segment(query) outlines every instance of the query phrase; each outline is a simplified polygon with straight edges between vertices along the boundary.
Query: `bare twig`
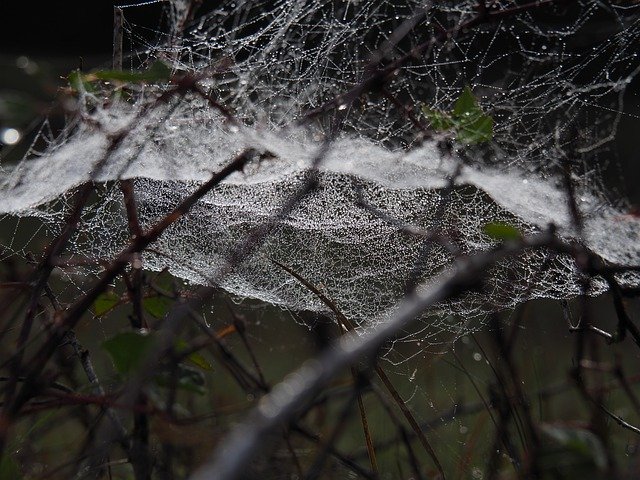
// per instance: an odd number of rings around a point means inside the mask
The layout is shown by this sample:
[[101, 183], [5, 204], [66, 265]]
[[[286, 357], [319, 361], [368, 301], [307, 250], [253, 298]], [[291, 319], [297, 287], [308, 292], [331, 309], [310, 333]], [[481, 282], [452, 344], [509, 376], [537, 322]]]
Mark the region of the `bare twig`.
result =
[[[377, 375], [383, 383], [385, 387], [390, 394], [418, 437], [427, 454], [430, 456], [444, 480], [445, 475], [441, 464], [433, 448], [408, 407], [384, 371], [380, 366], [376, 360], [374, 360], [374, 368]], [[300, 282], [320, 299], [336, 316], [339, 324], [348, 332], [355, 333], [356, 329], [352, 322], [342, 313], [331, 299], [314, 285], [292, 269], [285, 265], [273, 260], [274, 263], [286, 271]]]

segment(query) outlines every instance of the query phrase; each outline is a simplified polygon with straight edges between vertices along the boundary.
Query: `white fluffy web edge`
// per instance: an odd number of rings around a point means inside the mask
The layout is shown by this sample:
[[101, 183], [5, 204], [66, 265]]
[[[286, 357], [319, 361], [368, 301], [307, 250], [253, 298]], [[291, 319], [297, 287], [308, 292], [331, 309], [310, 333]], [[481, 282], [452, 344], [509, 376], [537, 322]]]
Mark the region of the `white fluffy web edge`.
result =
[[[333, 143], [320, 166], [320, 185], [273, 232], [262, 247], [222, 281], [222, 287], [237, 296], [254, 298], [295, 310], [324, 311], [327, 307], [295, 279], [275, 265], [274, 260], [287, 265], [323, 290], [346, 314], [365, 325], [395, 304], [402, 296], [406, 282], [422, 254], [425, 241], [407, 234], [361, 207], [356, 190], [372, 206], [401, 223], [427, 231], [435, 229], [452, 238], [462, 253], [470, 254], [490, 248], [496, 243], [482, 230], [488, 222], [505, 222], [525, 232], [533, 232], [554, 224], [565, 237], [573, 237], [567, 198], [557, 179], [536, 177], [515, 167], [504, 169], [463, 165], [448, 198], [441, 198], [459, 160], [442, 157], [433, 142], [407, 152], [387, 150], [366, 139], [345, 136]], [[229, 252], [253, 230], [266, 222], [301, 183], [320, 145], [303, 131], [272, 132], [224, 127], [219, 120], [192, 124], [187, 137], [176, 126], [185, 118], [169, 119], [158, 129], [153, 118], [135, 128], [140, 130], [121, 146], [95, 180], [103, 182], [134, 177], [141, 224], [149, 227], [246, 147], [272, 152], [276, 157], [258, 162], [235, 174], [199, 202], [188, 215], [171, 227], [144, 257], [145, 267], [156, 270], [166, 268], [187, 281], [207, 284], [228, 259]], [[104, 155], [108, 142], [106, 133], [82, 131], [45, 157], [25, 162], [4, 177], [0, 195], [1, 213], [50, 217], [49, 204], [70, 194], [75, 187], [89, 180], [93, 163]], [[490, 277], [486, 294], [474, 294], [439, 308], [444, 318], [451, 313], [475, 317], [497, 308], [511, 307], [532, 297], [570, 298], [581, 293], [577, 273], [570, 259], [559, 257], [542, 267], [548, 255], [540, 251], [497, 266]], [[640, 263], [640, 219], [624, 214], [593, 193], [581, 191], [578, 198], [585, 222], [584, 241], [593, 251], [611, 263], [628, 265]], [[127, 227], [120, 190], [114, 187], [104, 195], [101, 213], [86, 219], [73, 251], [97, 258], [109, 258], [125, 246]], [[435, 243], [430, 247], [418, 277], [425, 283], [449, 267], [454, 256]], [[604, 282], [595, 282], [592, 294], [605, 290]], [[460, 328], [444, 321], [435, 330]]]

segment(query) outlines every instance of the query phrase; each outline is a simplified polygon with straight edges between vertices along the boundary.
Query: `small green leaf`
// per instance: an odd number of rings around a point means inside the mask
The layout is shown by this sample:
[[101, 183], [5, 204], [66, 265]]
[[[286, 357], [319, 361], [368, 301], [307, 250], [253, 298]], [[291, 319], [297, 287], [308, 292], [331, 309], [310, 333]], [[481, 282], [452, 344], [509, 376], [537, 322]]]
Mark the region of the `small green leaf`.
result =
[[120, 303], [120, 296], [113, 292], [109, 291], [101, 294], [98, 297], [94, 302], [93, 307], [93, 311], [96, 316], [101, 316], [110, 311]]
[[70, 86], [77, 90], [82, 86], [83, 78], [83, 77], [82, 73], [78, 70], [73, 70], [67, 77], [68, 83], [69, 81]]
[[493, 118], [483, 115], [467, 122], [460, 122], [457, 133], [457, 140], [462, 143], [473, 144], [481, 143], [490, 141], [493, 137]]
[[476, 98], [469, 86], [465, 86], [460, 96], [456, 101], [452, 114], [454, 118], [461, 119], [467, 116], [482, 114], [482, 110], [480, 108]]
[[155, 318], [159, 319], [163, 318], [170, 309], [173, 303], [173, 299], [163, 296], [158, 296], [143, 298], [142, 303], [144, 310]]
[[154, 296], [143, 299], [143, 307], [149, 314], [158, 319], [163, 318], [173, 305], [174, 299], [170, 296], [174, 290], [174, 278], [166, 268], [154, 276], [152, 284], [160, 293]]
[[489, 116], [484, 114], [471, 90], [467, 85], [456, 102], [452, 115], [456, 125], [457, 140], [461, 143], [474, 144], [490, 141], [493, 137], [493, 119]]
[[153, 284], [157, 287], [168, 292], [173, 292], [175, 279], [169, 272], [168, 269], [164, 269], [156, 275], [153, 279]]
[[485, 234], [495, 240], [504, 241], [516, 240], [521, 238], [521, 232], [515, 227], [509, 224], [504, 223], [500, 222], [492, 222], [486, 224], [483, 228]]
[[194, 352], [187, 357], [190, 362], [203, 370], [209, 371], [213, 371], [213, 368], [206, 358], [202, 355], [196, 352]]
[[442, 131], [451, 129], [454, 127], [454, 123], [452, 119], [446, 113], [423, 106], [422, 111], [425, 116], [434, 130], [438, 131]]
[[124, 332], [116, 335], [107, 340], [102, 343], [103, 348], [109, 353], [117, 371], [122, 374], [127, 374], [138, 366], [152, 344], [154, 340], [153, 336], [134, 332]]
[[470, 144], [480, 143], [490, 141], [493, 137], [493, 130], [494, 122], [492, 117], [484, 114], [477, 100], [469, 86], [466, 86], [455, 103], [454, 110], [450, 113], [443, 112], [431, 109], [425, 106], [422, 107], [422, 112], [436, 131], [454, 130], [456, 135], [456, 140], [461, 143]]
[[[202, 355], [196, 352], [190, 354], [187, 358], [189, 362], [205, 371], [212, 371], [214, 370], [212, 366], [206, 358]], [[184, 352], [188, 348], [188, 344], [184, 340], [180, 339], [175, 343], [175, 349], [177, 353]]]
[[169, 80], [171, 76], [171, 69], [164, 63], [160, 61], [156, 61], [148, 70], [135, 72], [118, 70], [99, 70], [85, 76], [86, 79], [94, 80], [94, 79], [106, 81], [115, 81], [127, 83], [156, 83]]
[[95, 88], [82, 72], [78, 70], [73, 70], [67, 77], [69, 84], [74, 90], [79, 91], [83, 90], [87, 92], [91, 93], [95, 92]]
[[162, 81], [168, 81], [171, 77], [171, 68], [165, 63], [161, 61], [156, 60], [152, 65], [146, 72], [146, 79], [149, 81], [159, 82]]

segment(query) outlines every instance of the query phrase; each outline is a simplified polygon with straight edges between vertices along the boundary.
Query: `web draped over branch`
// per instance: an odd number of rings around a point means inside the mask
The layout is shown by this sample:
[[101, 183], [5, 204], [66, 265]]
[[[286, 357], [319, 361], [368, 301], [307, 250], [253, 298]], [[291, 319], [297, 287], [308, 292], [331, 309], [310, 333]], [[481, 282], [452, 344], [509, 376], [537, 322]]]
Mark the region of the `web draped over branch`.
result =
[[[640, 69], [638, 12], [626, 3], [562, 2], [457, 30], [477, 14], [478, 2], [372, 1], [321, 1], [229, 2], [193, 21], [185, 2], [174, 1], [169, 10], [169, 26], [149, 42], [135, 25], [127, 24], [129, 39], [135, 47], [128, 60], [131, 68], [142, 69], [159, 59], [172, 67], [175, 76], [189, 75], [234, 117], [232, 122], [202, 97], [189, 93], [174, 97], [139, 116], [170, 85], [132, 85], [125, 96], [115, 85], [102, 85], [100, 91], [79, 91], [78, 114], [44, 152], [34, 153], [17, 166], [2, 165], [0, 213], [16, 217], [38, 217], [52, 234], [60, 230], [77, 186], [90, 180], [103, 184], [97, 199], [86, 211], [68, 253], [93, 259], [110, 259], [126, 245], [129, 235], [122, 195], [114, 180], [133, 179], [142, 226], [148, 228], [241, 150], [249, 148], [269, 154], [212, 191], [143, 254], [144, 268], [169, 271], [191, 283], [208, 284], [237, 243], [270, 218], [303, 181], [325, 138], [335, 136], [319, 166], [319, 184], [275, 229], [259, 250], [245, 260], [219, 284], [234, 295], [257, 299], [294, 310], [327, 311], [326, 304], [277, 264], [286, 265], [331, 298], [342, 312], [365, 328], [415, 285], [424, 284], [449, 268], [455, 257], [492, 248], [496, 242], [484, 229], [490, 223], [507, 224], [526, 234], [554, 224], [562, 236], [579, 239], [606, 261], [618, 265], [640, 265], [640, 219], [628, 213], [626, 204], [609, 199], [601, 183], [601, 154], [617, 131], [624, 90]], [[439, 306], [425, 321], [424, 336], [429, 338], [443, 331], [463, 333], [472, 326], [460, 317], [482, 319], [484, 314], [534, 298], [572, 298], [584, 288], [572, 259], [538, 250], [496, 265], [478, 291]], [[467, 85], [494, 124], [490, 143], [464, 146], [447, 132], [433, 132], [421, 110], [449, 112]], [[305, 116], [360, 84], [377, 69], [427, 45], [374, 88], [306, 120]], [[560, 172], [569, 164], [584, 228], [576, 232]], [[127, 130], [126, 138], [99, 169], [94, 168], [115, 133]], [[16, 238], [6, 251], [19, 254], [31, 249]], [[493, 11], [509, 11], [513, 2], [487, 2]], [[638, 285], [637, 274], [619, 275], [624, 285]], [[590, 286], [592, 295], [606, 290], [606, 282], [597, 280]], [[414, 117], [431, 133], [429, 140], [410, 118]]]

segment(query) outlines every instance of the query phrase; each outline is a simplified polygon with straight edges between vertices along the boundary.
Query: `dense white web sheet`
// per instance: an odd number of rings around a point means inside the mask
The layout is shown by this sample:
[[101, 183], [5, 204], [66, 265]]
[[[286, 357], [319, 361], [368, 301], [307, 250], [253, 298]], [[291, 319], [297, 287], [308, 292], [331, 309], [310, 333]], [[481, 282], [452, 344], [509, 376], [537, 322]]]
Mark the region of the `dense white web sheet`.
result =
[[[608, 262], [640, 265], [640, 220], [605, 198], [599, 183], [598, 150], [615, 131], [622, 91], [637, 72], [638, 25], [633, 10], [596, 8], [592, 2], [578, 2], [558, 20], [550, 13], [550, 21], [526, 14], [478, 29], [432, 49], [429, 54], [395, 76], [388, 89], [408, 104], [449, 110], [465, 84], [471, 85], [485, 110], [495, 118], [494, 140], [481, 154], [473, 152], [464, 160], [443, 155], [435, 142], [418, 143], [409, 121], [385, 99], [370, 94], [343, 111], [343, 130], [320, 164], [320, 185], [279, 226], [260, 249], [221, 282], [227, 291], [297, 310], [327, 310], [313, 295], [272, 261], [284, 263], [326, 292], [347, 315], [364, 324], [394, 304], [402, 295], [413, 271], [425, 283], [450, 266], [453, 255], [441, 246], [407, 234], [359, 205], [358, 191], [366, 203], [399, 222], [446, 235], [463, 254], [481, 251], [495, 244], [482, 230], [488, 222], [506, 222], [528, 233], [554, 223], [565, 237], [574, 236], [557, 166], [568, 150], [576, 158], [575, 176], [580, 211], [585, 220], [584, 242]], [[141, 87], [132, 100], [103, 102], [98, 94], [84, 94], [80, 107], [92, 123], [79, 119], [39, 157], [26, 160], [16, 167], [4, 166], [0, 183], [0, 213], [42, 218], [54, 233], [64, 217], [75, 187], [90, 179], [96, 162], [102, 158], [111, 134], [125, 127], [132, 131], [92, 179], [107, 184], [98, 202], [89, 208], [69, 252], [107, 259], [124, 246], [128, 235], [121, 194], [109, 181], [134, 178], [142, 225], [148, 227], [247, 146], [274, 154], [274, 158], [254, 163], [201, 200], [187, 216], [170, 228], [144, 257], [145, 267], [158, 270], [167, 267], [176, 275], [194, 283], [206, 283], [222, 265], [232, 248], [256, 227], [264, 223], [301, 184], [331, 121], [320, 120], [306, 127], [293, 127], [293, 122], [306, 112], [360, 81], [372, 55], [402, 22], [425, 6], [424, 1], [363, 1], [355, 2], [302, 1], [229, 2], [198, 21], [181, 38], [172, 30], [140, 54], [141, 64], [158, 57], [180, 71], [210, 73], [203, 82], [244, 123], [242, 128], [225, 124], [219, 113], [191, 95], [156, 109], [131, 125], [137, 111], [157, 94], [157, 87]], [[569, 259], [533, 252], [497, 266], [488, 277], [486, 289], [444, 306], [427, 336], [442, 330], [461, 331], [446, 313], [477, 317], [489, 311], [513, 306], [529, 298], [569, 298], [581, 292], [576, 271]], [[447, 28], [473, 16], [475, 2], [457, 2], [453, 5], [436, 5], [414, 31], [395, 48], [397, 56], [431, 36], [439, 24]], [[175, 28], [187, 11], [174, 1], [170, 17]], [[459, 163], [463, 166], [450, 193], [446, 187]], [[591, 293], [601, 292], [606, 286], [596, 280]], [[135, 26], [129, 26], [132, 42], [138, 39]], [[626, 276], [624, 282], [637, 285], [638, 277]]]

